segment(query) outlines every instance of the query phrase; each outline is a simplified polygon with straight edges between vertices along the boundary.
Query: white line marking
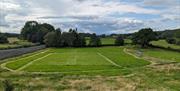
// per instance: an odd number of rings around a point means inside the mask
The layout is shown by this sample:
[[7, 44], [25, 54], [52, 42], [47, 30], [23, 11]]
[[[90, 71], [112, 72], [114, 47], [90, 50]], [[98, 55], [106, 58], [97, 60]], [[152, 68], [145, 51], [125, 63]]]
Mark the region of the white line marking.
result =
[[12, 72], [16, 71], [11, 69], [7, 67], [6, 68], [6, 63], [2, 63], [4, 64], [1, 64], [1, 68], [4, 69], [8, 70]]
[[107, 71], [111, 71], [115, 70], [113, 71], [119, 70], [121, 69], [110, 69], [108, 70], [94, 70], [80, 71], [69, 71], [55, 72], [27, 72], [25, 73], [36, 74], [53, 74], [66, 73], [70, 73], [83, 72], [83, 73], [90, 72], [100, 72]]
[[16, 70], [16, 71], [20, 71], [25, 68], [37, 61], [47, 57], [53, 54], [54, 53], [50, 53], [42, 57], [32, 61], [23, 66]]
[[11, 69], [5, 66], [9, 63], [10, 63], [18, 61], [32, 57], [33, 57], [42, 53], [44, 53], [50, 50], [45, 50], [47, 51], [43, 51], [33, 55], [29, 56], [26, 57], [26, 56], [22, 58], [15, 60], [9, 61], [1, 64], [1, 66], [0, 64], [1, 68], [14, 72], [17, 71], [12, 69]]
[[25, 59], [36, 56], [37, 55], [47, 52], [48, 50], [44, 51], [43, 51], [39, 53], [29, 56], [19, 59], [20, 60]]
[[115, 66], [119, 67], [123, 67], [119, 65], [114, 62], [105, 56], [98, 52], [97, 54], [99, 55], [109, 62]]

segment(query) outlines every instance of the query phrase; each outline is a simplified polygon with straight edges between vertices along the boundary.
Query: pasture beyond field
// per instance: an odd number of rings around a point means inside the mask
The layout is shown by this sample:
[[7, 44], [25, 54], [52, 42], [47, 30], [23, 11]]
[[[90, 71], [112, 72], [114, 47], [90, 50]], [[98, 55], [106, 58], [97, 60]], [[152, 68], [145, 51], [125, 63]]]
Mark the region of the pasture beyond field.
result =
[[125, 48], [121, 47], [104, 47], [100, 48], [72, 48], [52, 49], [48, 49], [42, 52], [35, 53], [31, 55], [24, 57], [17, 58], [7, 63], [5, 63], [5, 67], [10, 69], [13, 71], [19, 71], [38, 72], [64, 72], [83, 71], [94, 71], [122, 69], [137, 67], [144, 66], [151, 63], [148, 63], [150, 62], [140, 59], [138, 59], [130, 55], [126, 54], [123, 50]]

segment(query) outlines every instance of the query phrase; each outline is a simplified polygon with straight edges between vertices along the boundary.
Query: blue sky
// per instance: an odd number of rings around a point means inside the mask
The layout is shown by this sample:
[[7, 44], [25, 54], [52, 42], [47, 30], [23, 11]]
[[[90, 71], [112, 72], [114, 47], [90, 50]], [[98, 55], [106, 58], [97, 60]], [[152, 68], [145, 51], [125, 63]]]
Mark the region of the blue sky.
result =
[[142, 28], [150, 27], [157, 31], [161, 30], [170, 29], [180, 28], [180, 0], [52, 0], [0, 0], [0, 32], [20, 33], [21, 29], [26, 21], [34, 20], [43, 23], [45, 22], [53, 25], [57, 28], [60, 27], [64, 31], [68, 31], [69, 28], [77, 28], [81, 32], [85, 32], [102, 34], [121, 33], [130, 33], [135, 32]]

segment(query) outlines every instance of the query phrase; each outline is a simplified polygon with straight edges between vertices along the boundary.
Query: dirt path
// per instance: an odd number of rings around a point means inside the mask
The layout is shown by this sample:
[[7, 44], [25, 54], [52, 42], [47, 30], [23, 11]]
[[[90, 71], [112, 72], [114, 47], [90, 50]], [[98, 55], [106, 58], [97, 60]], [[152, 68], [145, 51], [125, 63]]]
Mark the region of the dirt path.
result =
[[135, 58], [147, 60], [147, 61], [151, 62], [151, 64], [146, 66], [149, 67], [157, 68], [166, 69], [180, 69], [180, 65], [179, 67], [180, 63], [172, 61], [173, 60], [168, 60], [164, 61], [160, 59], [152, 57], [146, 56], [145, 56], [141, 58], [137, 56], [130, 52], [129, 51], [131, 50], [124, 48], [124, 51], [125, 53], [135, 57]]

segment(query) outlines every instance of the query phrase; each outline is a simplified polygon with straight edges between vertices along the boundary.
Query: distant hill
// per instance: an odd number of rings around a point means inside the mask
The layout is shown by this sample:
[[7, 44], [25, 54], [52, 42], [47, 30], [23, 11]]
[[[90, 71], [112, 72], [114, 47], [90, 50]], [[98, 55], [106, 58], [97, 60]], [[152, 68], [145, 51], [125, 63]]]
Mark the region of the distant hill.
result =
[[156, 31], [157, 35], [158, 33], [159, 38], [163, 38], [161, 39], [167, 38], [178, 37], [176, 36], [180, 35], [180, 28], [171, 30], [160, 31]]
[[13, 33], [0, 33], [3, 34], [8, 37], [19, 37], [20, 35], [21, 34]]

